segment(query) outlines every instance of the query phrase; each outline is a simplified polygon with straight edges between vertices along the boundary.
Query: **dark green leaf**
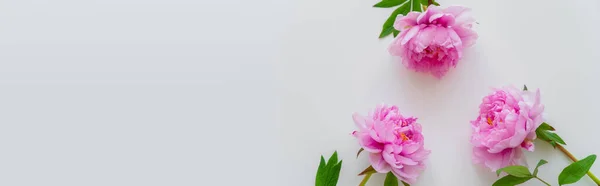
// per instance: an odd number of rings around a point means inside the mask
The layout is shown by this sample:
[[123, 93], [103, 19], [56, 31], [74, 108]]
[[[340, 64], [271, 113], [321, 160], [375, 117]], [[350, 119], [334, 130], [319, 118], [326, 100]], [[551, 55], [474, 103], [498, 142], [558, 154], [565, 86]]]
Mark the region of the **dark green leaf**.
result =
[[440, 4], [434, 1], [433, 4], [433, 5], [440, 6]]
[[501, 172], [505, 172], [510, 175], [517, 177], [530, 177], [532, 176], [527, 167], [518, 165], [514, 166], [508, 166], [497, 170], [496, 172], [498, 176], [499, 176]]
[[550, 125], [544, 122], [535, 130], [546, 130], [555, 131], [555, 128], [554, 128]]
[[385, 179], [384, 184], [384, 186], [398, 186], [398, 180], [396, 176], [391, 172], [388, 172]]
[[400, 5], [409, 0], [384, 0], [374, 5], [373, 7], [386, 8], [392, 7]]
[[528, 91], [528, 89], [526, 85], [524, 85], [523, 91]]
[[411, 185], [403, 181], [400, 182], [405, 186], [409, 186]]
[[388, 18], [383, 25], [383, 28], [379, 36], [379, 38], [382, 38], [388, 35], [392, 34], [395, 29], [393, 26], [394, 23], [396, 19], [399, 14], [406, 15], [410, 10], [411, 5], [410, 3], [406, 3], [396, 8]]
[[360, 154], [364, 149], [365, 148], [360, 148], [362, 149], [358, 149], [360, 150], [358, 151], [356, 157], [357, 155], [357, 159]]
[[574, 183], [580, 180], [589, 170], [593, 164], [596, 158], [596, 155], [591, 155], [583, 159], [573, 163], [565, 168], [563, 169], [558, 178], [559, 185], [562, 185]]
[[411, 11], [422, 12], [423, 12], [423, 7], [421, 5], [421, 0], [411, 0], [412, 2], [412, 6]]
[[532, 178], [533, 177], [518, 177], [510, 175], [507, 175], [494, 182], [492, 186], [514, 186], [525, 182]]
[[341, 169], [342, 163], [342, 161], [337, 162], [338, 158], [337, 157], [337, 152], [335, 152], [329, 159], [327, 163], [325, 163], [325, 159], [322, 155], [321, 158], [319, 166], [317, 172], [315, 183], [316, 186], [336, 186], [337, 183], [339, 178], [339, 174]]
[[538, 169], [540, 166], [545, 164], [549, 162], [545, 161], [547, 160], [541, 159], [537, 164], [534, 170], [533, 175], [536, 176], [537, 176], [538, 170]]
[[401, 32], [395, 29], [393, 31], [393, 36], [395, 37]]

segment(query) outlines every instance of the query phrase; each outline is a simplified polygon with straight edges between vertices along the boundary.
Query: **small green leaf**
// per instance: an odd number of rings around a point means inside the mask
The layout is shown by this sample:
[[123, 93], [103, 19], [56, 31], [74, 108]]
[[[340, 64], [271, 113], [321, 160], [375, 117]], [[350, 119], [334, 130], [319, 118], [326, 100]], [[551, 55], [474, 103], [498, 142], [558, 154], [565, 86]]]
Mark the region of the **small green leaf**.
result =
[[440, 6], [440, 4], [434, 1], [433, 4], [433, 5]]
[[362, 149], [358, 149], [360, 150], [358, 151], [356, 157], [357, 155], [357, 159], [358, 157], [363, 150], [364, 152], [364, 148], [360, 148]]
[[411, 4], [409, 3], [404, 3], [392, 12], [392, 13], [388, 18], [383, 25], [383, 28], [379, 36], [379, 38], [382, 38], [388, 35], [392, 34], [395, 29], [393, 26], [396, 19], [399, 14], [406, 15], [410, 10]]
[[545, 161], [547, 160], [541, 159], [537, 164], [534, 170], [533, 175], [533, 176], [537, 176], [538, 170], [538, 169], [540, 166], [545, 164], [549, 162]]
[[528, 91], [528, 89], [526, 85], [524, 85], [523, 91]]
[[337, 155], [337, 151], [334, 151], [333, 155], [330, 157], [327, 163], [328, 165], [331, 164], [336, 164], [338, 159]]
[[546, 130], [555, 131], [555, 128], [548, 124], [544, 122], [535, 130]]
[[395, 29], [391, 32], [393, 32], [393, 36], [395, 37], [401, 32]]
[[532, 176], [527, 167], [518, 165], [514, 166], [508, 166], [497, 170], [496, 172], [498, 176], [499, 176], [501, 172], [505, 172], [510, 175], [517, 177], [530, 177]]
[[391, 172], [388, 172], [385, 179], [384, 184], [384, 186], [398, 186], [398, 180], [396, 176]]
[[557, 144], [561, 144], [566, 145], [566, 144], [562, 138], [555, 133], [550, 131], [554, 131], [555, 130], [553, 127], [546, 123], [542, 123], [536, 130], [536, 134], [538, 138], [549, 143], [554, 147], [556, 147]]
[[532, 178], [533, 177], [518, 177], [510, 175], [507, 175], [494, 182], [492, 186], [514, 186], [525, 182]]
[[546, 137], [555, 142], [558, 143], [565, 145], [566, 145], [566, 144], [561, 137], [559, 137], [556, 133], [548, 132], [550, 131], [545, 131], [546, 135]]
[[403, 181], [400, 182], [405, 186], [409, 186], [411, 185]]
[[392, 7], [400, 5], [409, 0], [384, 0], [374, 5], [373, 7], [386, 8]]
[[597, 156], [593, 154], [583, 159], [573, 163], [565, 168], [563, 169], [558, 178], [559, 185], [562, 185], [574, 183], [580, 180], [589, 170], [593, 164]]
[[421, 0], [411, 0], [412, 2], [412, 6], [411, 11], [422, 12], [423, 12], [423, 7], [421, 5]]

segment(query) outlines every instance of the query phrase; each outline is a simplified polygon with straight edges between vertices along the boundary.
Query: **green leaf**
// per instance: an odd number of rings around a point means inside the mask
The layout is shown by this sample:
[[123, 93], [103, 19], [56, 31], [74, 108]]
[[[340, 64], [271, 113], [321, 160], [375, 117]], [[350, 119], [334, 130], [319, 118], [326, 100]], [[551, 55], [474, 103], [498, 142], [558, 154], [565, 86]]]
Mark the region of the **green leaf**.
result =
[[410, 10], [411, 4], [409, 3], [405, 3], [403, 4], [392, 12], [392, 13], [388, 18], [383, 25], [383, 28], [379, 36], [379, 38], [382, 38], [388, 35], [392, 34], [395, 29], [393, 26], [394, 23], [396, 19], [399, 14], [406, 15]]
[[403, 181], [400, 182], [405, 186], [409, 186], [411, 185]]
[[494, 182], [492, 186], [514, 186], [525, 182], [531, 179], [533, 177], [518, 177], [510, 175], [507, 175]]
[[327, 163], [325, 163], [325, 159], [322, 155], [321, 158], [319, 166], [317, 172], [315, 183], [316, 186], [336, 186], [337, 183], [339, 178], [339, 174], [341, 169], [342, 164], [342, 160], [338, 162], [337, 151], [329, 158], [329, 159]]
[[554, 128], [548, 124], [544, 122], [535, 130], [546, 130], [555, 131], [555, 128]]
[[391, 32], [393, 32], [393, 36], [395, 37], [401, 32], [395, 29]]
[[559, 137], [556, 133], [548, 132], [550, 131], [545, 131], [546, 135], [549, 139], [553, 141], [561, 144], [566, 145], [566, 144], [561, 137]]
[[398, 180], [396, 176], [391, 172], [388, 172], [385, 179], [384, 184], [384, 186], [398, 186]]
[[565, 168], [563, 169], [558, 178], [559, 185], [562, 185], [574, 183], [580, 180], [589, 170], [593, 164], [597, 156], [593, 154], [583, 159], [573, 163]]
[[517, 177], [530, 177], [532, 176], [527, 167], [518, 165], [514, 166], [508, 166], [497, 170], [496, 172], [498, 176], [499, 176], [501, 172], [505, 172], [510, 175]]
[[545, 164], [548, 163], [546, 160], [543, 159], [539, 160], [539, 161], [536, 166], [533, 173], [533, 176], [537, 176], [538, 170], [538, 169], [540, 166]]
[[327, 163], [328, 164], [333, 164], [337, 163], [338, 158], [337, 155], [337, 151], [334, 151], [334, 153], [329, 159]]
[[440, 4], [434, 1], [433, 4], [437, 6], [440, 6]]
[[528, 89], [526, 85], [524, 85], [523, 91], [528, 91]]
[[423, 7], [421, 5], [421, 0], [409, 0], [412, 1], [412, 6], [411, 11], [421, 12], [423, 11]]
[[392, 7], [400, 5], [409, 0], [384, 0], [374, 5], [373, 7], [386, 8]]
[[536, 134], [538, 138], [549, 143], [554, 147], [556, 147], [557, 144], [561, 144], [566, 145], [566, 144], [562, 138], [555, 133], [550, 131], [554, 131], [555, 130], [553, 127], [546, 123], [542, 123], [536, 130]]

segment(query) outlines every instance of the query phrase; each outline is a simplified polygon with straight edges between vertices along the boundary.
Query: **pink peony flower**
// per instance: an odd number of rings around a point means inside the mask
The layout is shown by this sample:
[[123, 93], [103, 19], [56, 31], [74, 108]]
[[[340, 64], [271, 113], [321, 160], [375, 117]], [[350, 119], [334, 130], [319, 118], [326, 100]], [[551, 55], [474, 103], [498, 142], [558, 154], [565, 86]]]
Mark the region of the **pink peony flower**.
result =
[[478, 36], [471, 28], [474, 21], [470, 14], [470, 9], [458, 6], [453, 6], [443, 9], [434, 5], [430, 5], [425, 12], [410, 12], [406, 16], [398, 15], [394, 24], [394, 28], [401, 31], [400, 35], [394, 40], [389, 48], [389, 52], [395, 56], [400, 56], [404, 65], [408, 68], [418, 72], [423, 72], [430, 73], [438, 78], [444, 76], [451, 67], [455, 67], [458, 61], [461, 57], [463, 48], [473, 45]]
[[532, 142], [536, 137], [535, 131], [543, 122], [542, 114], [544, 107], [540, 102], [540, 91], [532, 92], [519, 90], [513, 87], [506, 87], [501, 89], [497, 89], [491, 94], [483, 98], [483, 101], [479, 107], [479, 115], [476, 120], [471, 121], [472, 129], [472, 133], [471, 142], [473, 146], [473, 159], [475, 163], [483, 164], [493, 171], [511, 165], [524, 165], [525, 162], [521, 148], [530, 151], [534, 151], [534, 145]]
[[372, 167], [379, 173], [387, 173], [391, 171], [394, 174], [400, 179], [411, 184], [415, 182], [421, 171], [425, 169], [424, 161], [431, 151], [424, 149], [424, 139], [421, 130], [421, 125], [416, 122], [416, 118], [402, 116], [396, 106], [379, 105], [369, 117], [363, 117], [355, 112], [353, 119], [359, 130], [351, 133], [358, 139], [359, 143], [369, 155], [369, 159]]

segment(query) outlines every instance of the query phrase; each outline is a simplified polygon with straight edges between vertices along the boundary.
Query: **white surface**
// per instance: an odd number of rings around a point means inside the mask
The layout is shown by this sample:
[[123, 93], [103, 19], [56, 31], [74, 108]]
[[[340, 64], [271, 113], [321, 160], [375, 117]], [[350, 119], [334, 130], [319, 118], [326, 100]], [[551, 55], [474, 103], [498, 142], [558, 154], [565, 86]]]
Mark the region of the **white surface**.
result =
[[[464, 59], [443, 80], [437, 80], [432, 77], [407, 71], [393, 58], [389, 56], [386, 49], [391, 39], [377, 40], [380, 26], [392, 10], [370, 8], [377, 1], [353, 0], [303, 0], [298, 2], [285, 34], [283, 68], [281, 74], [284, 80], [283, 91], [283, 112], [280, 122], [280, 134], [283, 146], [285, 165], [281, 167], [284, 180], [295, 180], [287, 185], [312, 185], [319, 155], [329, 156], [334, 150], [338, 151], [344, 161], [339, 185], [357, 185], [362, 178], [355, 175], [368, 166], [367, 157], [354, 158], [359, 146], [350, 134], [355, 128], [350, 113], [357, 112], [365, 114], [381, 102], [398, 105], [405, 113], [418, 117], [425, 134], [426, 147], [433, 151], [427, 162], [429, 166], [416, 185], [438, 186], [455, 185], [467, 185], [471, 186], [490, 185], [497, 178], [491, 173], [471, 163], [470, 132], [469, 121], [475, 119], [481, 98], [489, 93], [491, 87], [526, 84], [531, 88], [540, 88], [548, 116], [548, 122], [555, 126], [568, 144], [567, 148], [579, 157], [600, 153], [600, 141], [597, 134], [600, 128], [597, 124], [600, 100], [596, 98], [600, 93], [597, 74], [600, 74], [598, 25], [600, 21], [600, 3], [596, 1], [507, 1], [450, 0], [438, 1], [443, 5], [458, 4], [471, 7], [479, 25], [474, 26], [479, 35], [477, 43], [465, 52]], [[550, 161], [540, 172], [541, 176], [556, 186], [558, 173], [570, 162], [562, 154], [543, 143], [537, 142], [537, 152], [527, 154], [528, 163], [535, 165], [540, 158]], [[384, 175], [373, 176], [369, 185], [382, 185]], [[593, 185], [592, 180], [585, 176], [577, 185]], [[600, 165], [594, 165], [593, 172], [600, 175]], [[533, 180], [523, 185], [544, 185]]]
[[[392, 10], [371, 8], [375, 0], [252, 0], [211, 1], [207, 0], [43, 0], [15, 1], [1, 0], [0, 9], [0, 185], [21, 186], [54, 185], [65, 186], [98, 185], [313, 185], [319, 156], [338, 150], [344, 163], [339, 185], [357, 185], [361, 178], [354, 175], [368, 165], [365, 157], [353, 158], [358, 146], [349, 133], [355, 128], [349, 116], [354, 111], [365, 113], [381, 102], [396, 104], [407, 113], [417, 116], [424, 127], [427, 147], [432, 150], [428, 168], [417, 185], [490, 185], [496, 177], [471, 164], [468, 140], [470, 131], [468, 121], [474, 118], [480, 99], [494, 86], [528, 84], [530, 88], [541, 88], [549, 120], [559, 131], [573, 153], [581, 157], [593, 153], [600, 154], [599, 141], [593, 138], [600, 125], [595, 124], [600, 87], [595, 81], [600, 70], [596, 24], [600, 22], [600, 4], [596, 1], [485, 1], [466, 0], [440, 1], [443, 5], [460, 4], [472, 7], [479, 23], [476, 28], [480, 35], [476, 45], [465, 52], [464, 60], [442, 80], [405, 71], [386, 51], [390, 38], [377, 40], [381, 24]], [[568, 160], [547, 145], [539, 144], [537, 152], [528, 154], [530, 163], [542, 158], [551, 161], [541, 172], [541, 176], [554, 183], [561, 168], [568, 164]], [[381, 185], [382, 175], [372, 177], [371, 185]], [[578, 185], [591, 185], [589, 178], [584, 178]], [[595, 165], [592, 170], [600, 175], [600, 167]], [[527, 185], [541, 185], [534, 181]]]

